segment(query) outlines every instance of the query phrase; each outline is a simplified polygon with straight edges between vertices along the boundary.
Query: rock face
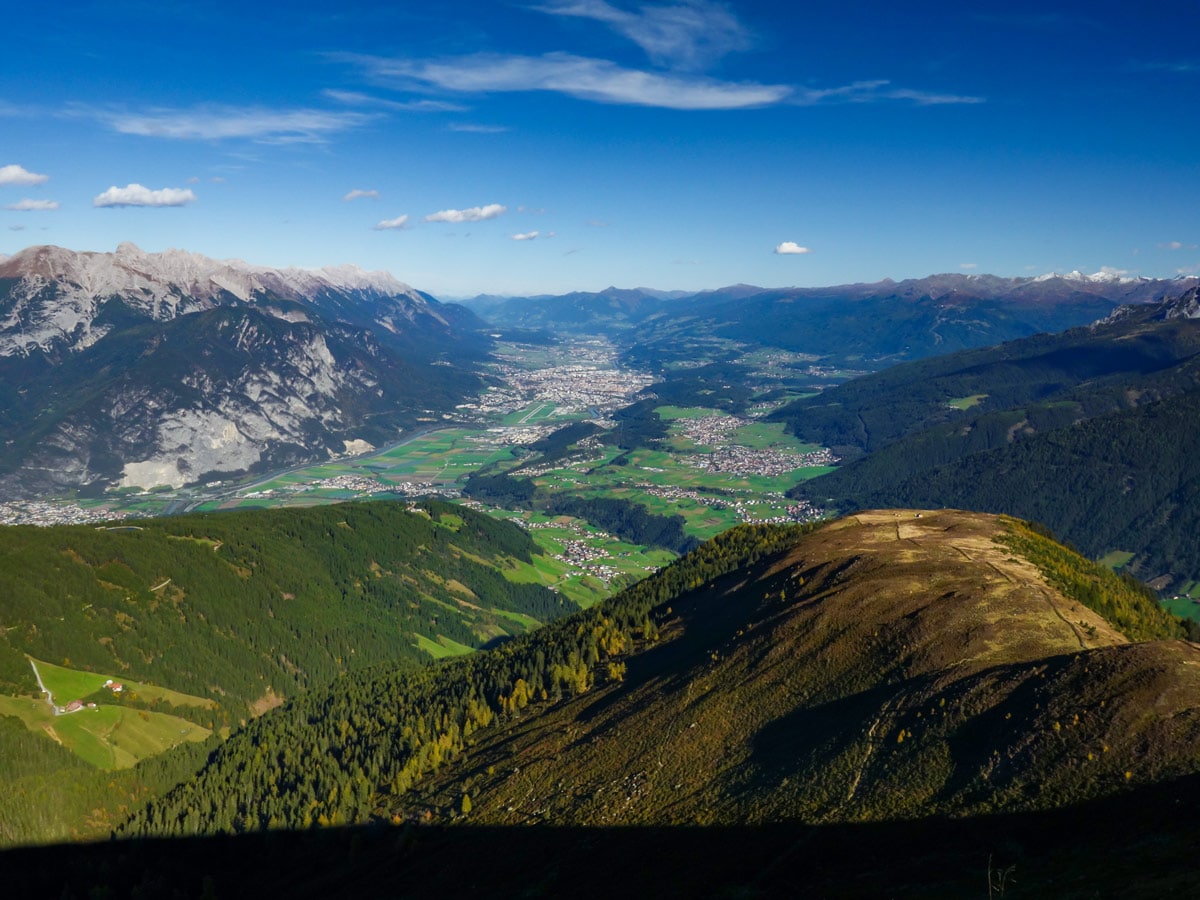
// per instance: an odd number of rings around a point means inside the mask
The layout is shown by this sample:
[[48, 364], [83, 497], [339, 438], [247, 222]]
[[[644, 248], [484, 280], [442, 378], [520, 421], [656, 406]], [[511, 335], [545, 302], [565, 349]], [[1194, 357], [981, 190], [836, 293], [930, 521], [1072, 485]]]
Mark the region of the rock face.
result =
[[378, 444], [419, 420], [441, 412], [478, 387], [477, 365], [488, 349], [474, 316], [460, 307], [444, 305], [387, 275], [349, 266], [319, 270], [271, 269], [174, 250], [152, 255], [123, 243], [114, 254], [80, 253], [56, 247], [32, 247], [0, 262], [0, 497], [109, 486], [183, 485], [215, 472], [232, 473], [326, 456], [358, 441]]

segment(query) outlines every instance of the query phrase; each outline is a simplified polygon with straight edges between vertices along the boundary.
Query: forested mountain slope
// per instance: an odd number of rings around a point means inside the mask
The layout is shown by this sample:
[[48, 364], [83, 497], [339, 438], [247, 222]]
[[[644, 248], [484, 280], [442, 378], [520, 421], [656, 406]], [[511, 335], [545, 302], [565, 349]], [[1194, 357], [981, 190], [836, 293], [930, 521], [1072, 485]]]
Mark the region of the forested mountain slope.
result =
[[1142, 589], [1094, 566], [1020, 523], [960, 512], [886, 511], [860, 515], [820, 527], [742, 527], [728, 532], [613, 599], [490, 652], [409, 674], [379, 670], [355, 674], [255, 721], [221, 748], [201, 774], [134, 818], [125, 833], [154, 835], [431, 818], [482, 823], [670, 824], [880, 820], [945, 813], [957, 815], [1056, 807], [1195, 772], [1200, 764], [1200, 649], [1177, 639], [1182, 627]]
[[578, 607], [539, 585], [511, 583], [501, 572], [540, 552], [523, 530], [468, 509], [433, 501], [411, 504], [384, 501], [297, 509], [259, 510], [189, 515], [106, 526], [0, 527], [0, 578], [5, 586], [0, 608], [0, 683], [8, 693], [37, 690], [26, 656], [164, 686], [217, 701], [236, 721], [258, 699], [287, 697], [373, 663], [430, 660], [417, 642], [445, 637], [469, 647], [525, 631], [529, 620], [546, 621]]
[[835, 445], [851, 463], [795, 489], [797, 495], [829, 501], [843, 509], [888, 505], [950, 506], [1013, 514], [1041, 521], [1094, 557], [1115, 549], [1135, 553], [1134, 572], [1163, 586], [1192, 579], [1200, 570], [1193, 516], [1200, 486], [1191, 429], [1200, 395], [1200, 319], [1193, 315], [1198, 293], [1194, 291], [1157, 305], [1129, 308], [1094, 326], [905, 365], [851, 382], [788, 407], [781, 413], [799, 436]]

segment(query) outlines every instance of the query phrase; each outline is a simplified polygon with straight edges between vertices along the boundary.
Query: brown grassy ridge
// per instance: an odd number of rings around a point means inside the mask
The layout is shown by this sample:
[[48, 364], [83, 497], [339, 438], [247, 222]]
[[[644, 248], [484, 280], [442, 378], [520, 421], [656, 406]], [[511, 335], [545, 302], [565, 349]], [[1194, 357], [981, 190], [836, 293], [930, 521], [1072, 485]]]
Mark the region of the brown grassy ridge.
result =
[[499, 727], [486, 730], [457, 762], [403, 797], [381, 801], [379, 812], [404, 817], [431, 811], [436, 820], [461, 819], [462, 795], [470, 795], [469, 823], [485, 825], [741, 824], [786, 821], [830, 823], [1052, 808], [1200, 771], [1200, 648], [1178, 639], [1132, 643], [1104, 618], [1050, 583], [1044, 571], [1012, 545], [1013, 523], [997, 517], [956, 511], [869, 511], [832, 523], [772, 560], [722, 578], [670, 602], [659, 640], [625, 657], [625, 677], [558, 704], [533, 704]]

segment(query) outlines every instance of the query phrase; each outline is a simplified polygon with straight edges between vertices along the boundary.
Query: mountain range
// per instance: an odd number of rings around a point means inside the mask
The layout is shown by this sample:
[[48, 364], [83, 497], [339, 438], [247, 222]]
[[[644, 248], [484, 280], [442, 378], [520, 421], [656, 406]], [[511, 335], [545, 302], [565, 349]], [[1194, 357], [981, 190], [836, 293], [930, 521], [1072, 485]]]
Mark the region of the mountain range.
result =
[[727, 341], [809, 354], [835, 364], [874, 370], [895, 362], [981, 346], [1089, 323], [1104, 317], [1123, 304], [1150, 302], [1180, 294], [1200, 282], [1193, 277], [1164, 280], [1074, 273], [1008, 279], [989, 275], [940, 274], [918, 279], [814, 288], [765, 288], [743, 284], [692, 294], [611, 287], [601, 292], [513, 298], [477, 297], [463, 302], [498, 326], [583, 334], [604, 332], [629, 348], [629, 361], [646, 366], [688, 357], [698, 341]]
[[1043, 522], [1095, 558], [1116, 550], [1126, 555], [1130, 571], [1163, 590], [1181, 587], [1200, 575], [1200, 555], [1194, 541], [1200, 497], [1200, 473], [1191, 437], [1200, 403], [1200, 290], [1193, 288], [1180, 296], [1157, 303], [1122, 307], [1099, 324], [906, 364], [845, 383], [790, 405], [778, 413], [800, 437], [833, 447], [848, 463], [831, 473], [794, 488], [797, 495], [819, 499], [843, 509], [899, 504], [961, 507], [1013, 514]]
[[[482, 366], [493, 344], [483, 321], [462, 305], [446, 304], [385, 274], [346, 266], [315, 270], [275, 269], [174, 250], [149, 254], [126, 242], [113, 253], [77, 252], [53, 246], [30, 247], [0, 262], [0, 497], [13, 498], [186, 484], [313, 461], [393, 441], [405, 430], [436, 421], [483, 386]], [[626, 363], [655, 371], [674, 361], [692, 359], [698, 346], [713, 360], [753, 345], [809, 354], [827, 364], [861, 370], [1079, 325], [1107, 316], [1122, 303], [1146, 303], [1185, 289], [1197, 279], [1165, 281], [1070, 273], [1032, 278], [956, 275], [821, 288], [766, 289], [745, 284], [702, 293], [632, 289], [527, 298], [479, 297], [468, 302], [496, 329], [535, 333], [607, 333], [621, 344]]]
[[490, 347], [477, 319], [463, 308], [440, 303], [382, 273], [370, 273], [351, 266], [314, 271], [270, 269], [173, 250], [153, 255], [123, 243], [115, 253], [80, 253], [56, 247], [32, 247], [0, 262], [0, 429], [6, 437], [0, 449], [0, 492], [11, 497], [114, 486], [180, 485], [211, 477], [326, 457], [363, 441], [373, 444], [394, 439], [404, 429], [432, 420], [481, 387], [479, 365]]
[[[1193, 278], [1162, 281], [1073, 273], [1018, 280], [959, 275], [818, 289], [731, 288], [700, 294], [638, 290], [497, 301], [444, 304], [379, 272], [278, 270], [124, 245], [111, 255], [32, 247], [0, 263], [0, 493], [14, 495], [184, 483], [337, 454], [436, 420], [481, 385], [496, 333], [608, 335], [631, 362], [665, 379], [613, 417], [626, 453], [664, 440], [663, 404], [761, 414], [789, 395], [759, 431], [787, 429], [841, 457], [844, 465], [793, 490], [849, 515], [803, 526], [739, 525], [704, 543], [670, 541], [683, 557], [597, 605], [581, 610], [549, 591], [531, 535], [470, 509], [433, 501], [215, 513], [103, 526], [5, 529], [0, 541], [0, 756], [6, 772], [0, 839], [8, 843], [115, 834], [105, 845], [0, 853], [5, 884], [36, 895], [218, 896], [262, 888], [302, 895], [393, 892], [612, 893], [602, 865], [619, 860], [629, 892], [912, 896], [1019, 895], [1059, 896], [1156, 896], [1186, 891], [1200, 777], [1200, 625], [1176, 618], [1136, 576], [1163, 589], [1199, 574], [1200, 470], [1190, 450], [1200, 406], [1200, 289]], [[746, 350], [771, 347], [866, 375], [835, 386], [749, 385]], [[628, 499], [540, 497], [545, 510], [663, 531], [656, 517], [631, 518]], [[517, 475], [591, 437], [600, 425], [573, 423], [533, 444]], [[485, 471], [467, 487], [496, 501], [532, 483]], [[46, 709], [43, 676], [79, 694], [66, 720]], [[132, 696], [112, 701], [112, 676], [128, 677]], [[1122, 574], [1092, 561], [1106, 552], [1121, 557]], [[1036, 519], [1050, 524], [1084, 552], [1062, 545]]]

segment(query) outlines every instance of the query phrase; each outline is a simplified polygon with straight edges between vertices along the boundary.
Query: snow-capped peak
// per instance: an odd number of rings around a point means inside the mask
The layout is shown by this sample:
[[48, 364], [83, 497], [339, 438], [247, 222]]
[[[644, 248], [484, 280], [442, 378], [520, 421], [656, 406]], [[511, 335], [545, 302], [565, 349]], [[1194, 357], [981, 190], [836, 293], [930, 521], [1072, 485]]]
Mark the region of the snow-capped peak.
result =
[[1138, 276], [1134, 276], [1124, 270], [1120, 270], [1105, 266], [1100, 271], [1090, 274], [1086, 274], [1077, 269], [1066, 273], [1052, 272], [1037, 276], [1033, 280], [1038, 283], [1057, 279], [1085, 283], [1105, 283], [1109, 284], [1122, 283], [1131, 283], [1146, 280]]

